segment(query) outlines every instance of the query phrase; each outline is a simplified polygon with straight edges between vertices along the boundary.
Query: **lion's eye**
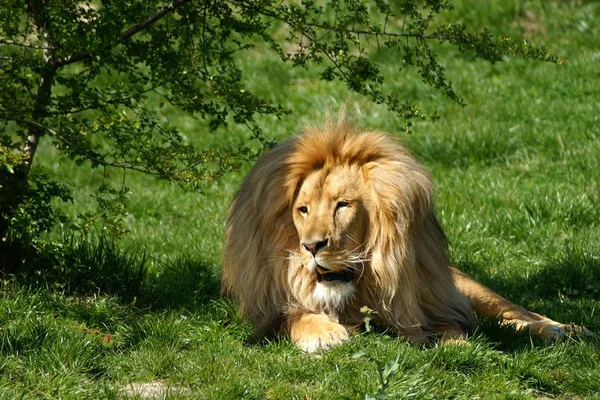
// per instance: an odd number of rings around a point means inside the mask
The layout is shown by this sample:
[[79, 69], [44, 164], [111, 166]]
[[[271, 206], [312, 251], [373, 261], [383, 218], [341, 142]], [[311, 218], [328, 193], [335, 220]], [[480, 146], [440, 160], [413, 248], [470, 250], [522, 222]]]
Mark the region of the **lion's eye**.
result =
[[298, 212], [302, 215], [306, 215], [308, 212], [308, 208], [306, 206], [302, 206], [297, 208]]
[[339, 201], [336, 206], [336, 210], [343, 209], [341, 208], [346, 208], [350, 206], [350, 203], [345, 201]]

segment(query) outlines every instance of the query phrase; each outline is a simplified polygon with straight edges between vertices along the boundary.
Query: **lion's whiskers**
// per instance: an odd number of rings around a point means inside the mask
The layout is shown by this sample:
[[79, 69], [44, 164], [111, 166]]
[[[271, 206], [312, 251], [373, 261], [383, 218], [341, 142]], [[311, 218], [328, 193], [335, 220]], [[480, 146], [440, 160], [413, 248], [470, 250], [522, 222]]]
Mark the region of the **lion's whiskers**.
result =
[[359, 277], [358, 276], [357, 283], [361, 279], [364, 274], [365, 268], [365, 263], [372, 261], [365, 252], [357, 252], [357, 250], [363, 246], [361, 244], [351, 251], [345, 251], [339, 254], [337, 260], [332, 262], [339, 265], [344, 269], [346, 269], [361, 273]]
[[[365, 268], [365, 263], [372, 260], [368, 257], [368, 253], [362, 252], [355, 252], [362, 247], [362, 243], [354, 249], [343, 254], [345, 261], [341, 262], [346, 268], [358, 272], [360, 272], [360, 276], [358, 277], [357, 282], [361, 279], [364, 274]], [[357, 265], [360, 264], [360, 267]]]

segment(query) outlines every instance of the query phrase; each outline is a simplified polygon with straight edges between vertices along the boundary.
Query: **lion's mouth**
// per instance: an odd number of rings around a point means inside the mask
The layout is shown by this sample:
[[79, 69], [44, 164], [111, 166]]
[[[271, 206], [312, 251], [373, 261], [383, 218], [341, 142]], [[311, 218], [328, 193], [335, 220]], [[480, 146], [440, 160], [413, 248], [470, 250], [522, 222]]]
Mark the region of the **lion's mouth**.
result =
[[344, 282], [349, 282], [354, 278], [354, 273], [351, 269], [346, 269], [338, 271], [330, 271], [329, 269], [325, 268], [320, 265], [317, 265], [316, 270], [317, 281], [320, 282], [324, 281], [329, 282], [333, 282], [337, 281]]

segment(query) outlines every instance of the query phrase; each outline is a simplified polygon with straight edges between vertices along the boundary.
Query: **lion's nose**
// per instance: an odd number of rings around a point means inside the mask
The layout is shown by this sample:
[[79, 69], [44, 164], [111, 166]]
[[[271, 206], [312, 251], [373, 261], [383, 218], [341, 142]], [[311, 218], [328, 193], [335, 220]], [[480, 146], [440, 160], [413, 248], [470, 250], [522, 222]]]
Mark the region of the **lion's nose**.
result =
[[328, 243], [328, 239], [325, 239], [320, 241], [316, 241], [312, 243], [302, 243], [302, 247], [308, 251], [314, 256], [315, 256], [320, 249], [326, 247]]

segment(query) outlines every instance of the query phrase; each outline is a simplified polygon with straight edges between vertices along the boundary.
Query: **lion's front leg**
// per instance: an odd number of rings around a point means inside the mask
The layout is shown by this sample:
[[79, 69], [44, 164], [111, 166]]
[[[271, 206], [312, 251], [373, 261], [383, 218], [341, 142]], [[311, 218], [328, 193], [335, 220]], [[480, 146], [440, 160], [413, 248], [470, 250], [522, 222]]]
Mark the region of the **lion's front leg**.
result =
[[349, 338], [347, 330], [341, 324], [332, 321], [326, 315], [309, 313], [300, 313], [293, 316], [289, 322], [290, 336], [293, 343], [302, 350], [308, 353], [313, 353], [330, 348], [345, 341]]
[[575, 325], [566, 325], [555, 321], [544, 316], [527, 310], [513, 303], [499, 295], [487, 287], [475, 281], [459, 270], [455, 268], [451, 268], [454, 282], [461, 293], [468, 298], [475, 312], [483, 316], [496, 318], [500, 316], [502, 325], [513, 325], [518, 332], [527, 329], [533, 334], [545, 341], [552, 342], [565, 336], [576, 334], [592, 335], [590, 331], [583, 327]]

